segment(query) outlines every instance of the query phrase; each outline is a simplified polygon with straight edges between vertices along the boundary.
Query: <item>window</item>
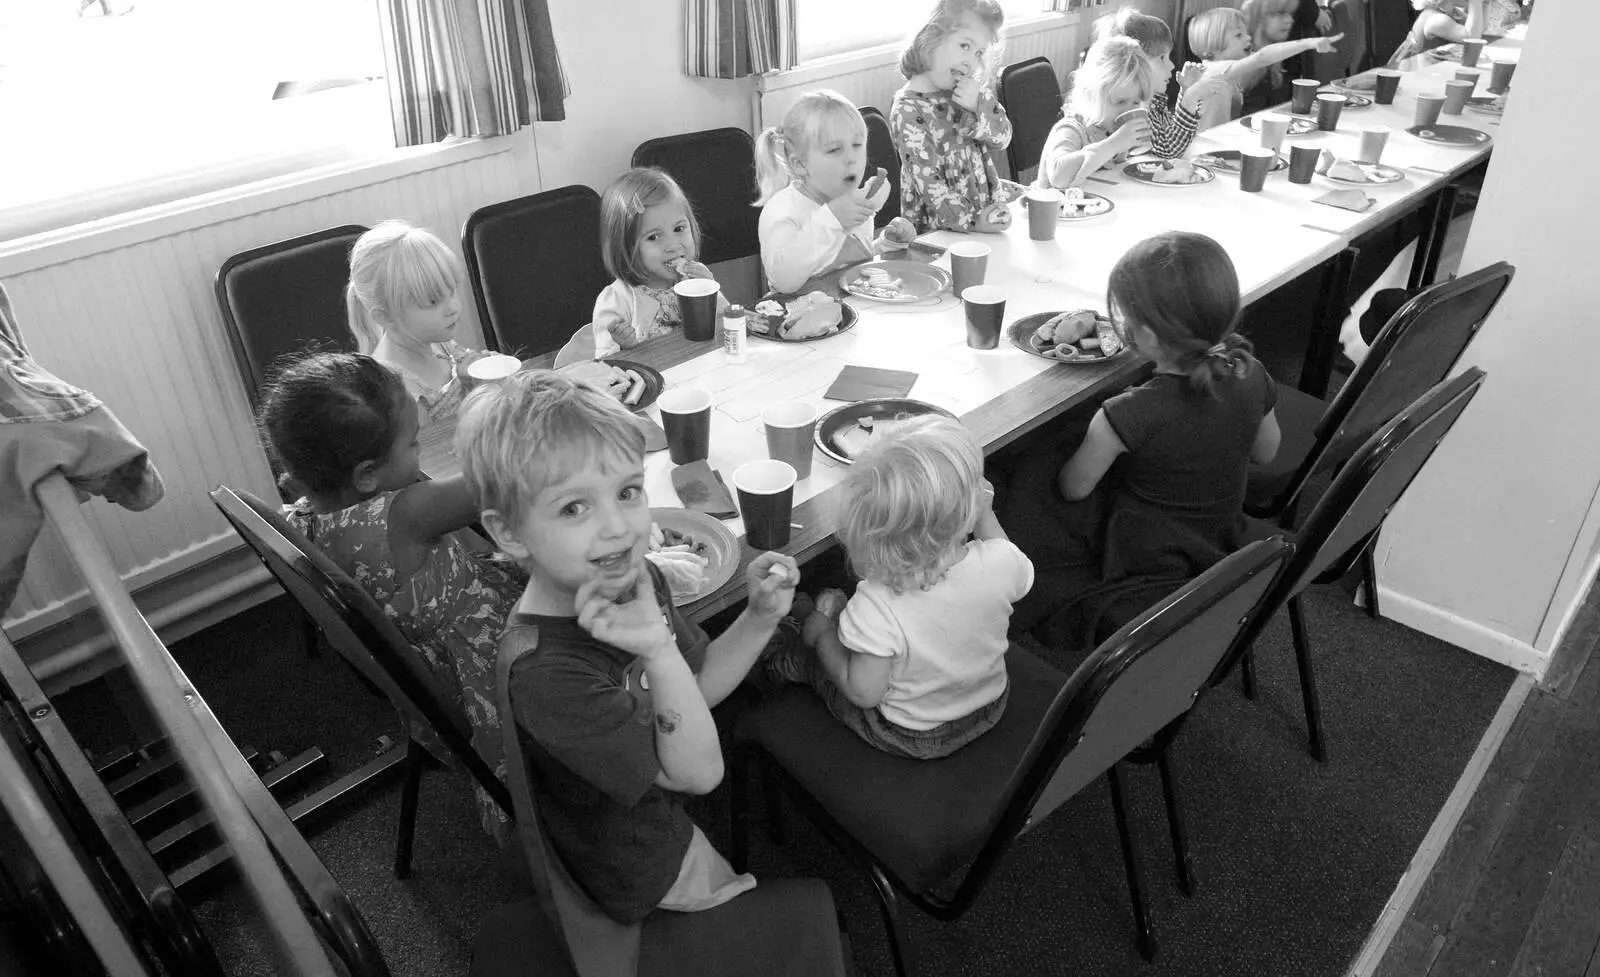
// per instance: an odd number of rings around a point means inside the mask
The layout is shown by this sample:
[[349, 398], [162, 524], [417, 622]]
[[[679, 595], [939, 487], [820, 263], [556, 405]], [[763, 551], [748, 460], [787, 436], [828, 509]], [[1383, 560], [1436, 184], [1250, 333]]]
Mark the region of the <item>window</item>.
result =
[[[935, 3], [931, 0], [797, 0], [796, 27], [799, 59], [805, 61], [907, 39], [923, 24]], [[1039, 15], [1045, 10], [1043, 0], [999, 0], [1008, 20]]]
[[0, 119], [5, 119], [9, 146], [0, 155], [0, 240], [320, 165], [393, 146], [376, 4], [371, 0], [274, 0], [268, 4], [225, 0], [88, 0], [32, 0], [0, 6]]

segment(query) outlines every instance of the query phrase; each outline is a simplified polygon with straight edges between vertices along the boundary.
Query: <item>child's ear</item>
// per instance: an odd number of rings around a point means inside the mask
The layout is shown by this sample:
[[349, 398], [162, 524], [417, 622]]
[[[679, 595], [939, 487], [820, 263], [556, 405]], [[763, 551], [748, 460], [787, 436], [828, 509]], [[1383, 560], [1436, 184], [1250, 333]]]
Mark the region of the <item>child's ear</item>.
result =
[[531, 552], [516, 535], [509, 523], [496, 509], [485, 509], [480, 515], [481, 523], [500, 550], [519, 562], [525, 561], [530, 558]]
[[359, 462], [351, 471], [351, 484], [359, 491], [365, 494], [375, 493], [378, 489], [378, 478], [377, 473], [383, 464], [383, 460], [375, 459]]

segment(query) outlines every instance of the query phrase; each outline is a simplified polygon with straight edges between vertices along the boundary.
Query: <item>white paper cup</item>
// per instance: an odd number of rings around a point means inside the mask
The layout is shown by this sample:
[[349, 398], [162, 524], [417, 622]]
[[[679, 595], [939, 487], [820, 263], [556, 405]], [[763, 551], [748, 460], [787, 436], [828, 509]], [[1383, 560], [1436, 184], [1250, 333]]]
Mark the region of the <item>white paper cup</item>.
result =
[[476, 382], [489, 382], [501, 380], [519, 371], [523, 365], [516, 356], [495, 353], [486, 355], [471, 362], [466, 370], [468, 376]]

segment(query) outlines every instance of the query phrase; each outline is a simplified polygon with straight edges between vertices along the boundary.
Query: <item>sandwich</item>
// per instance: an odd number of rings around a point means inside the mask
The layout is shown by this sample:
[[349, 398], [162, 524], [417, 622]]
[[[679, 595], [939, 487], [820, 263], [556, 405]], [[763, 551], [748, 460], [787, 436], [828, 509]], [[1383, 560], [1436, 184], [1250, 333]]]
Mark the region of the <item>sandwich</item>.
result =
[[886, 183], [888, 175], [886, 169], [882, 167], [878, 167], [875, 174], [867, 180], [862, 189], [864, 194], [869, 198], [875, 196], [884, 185]]

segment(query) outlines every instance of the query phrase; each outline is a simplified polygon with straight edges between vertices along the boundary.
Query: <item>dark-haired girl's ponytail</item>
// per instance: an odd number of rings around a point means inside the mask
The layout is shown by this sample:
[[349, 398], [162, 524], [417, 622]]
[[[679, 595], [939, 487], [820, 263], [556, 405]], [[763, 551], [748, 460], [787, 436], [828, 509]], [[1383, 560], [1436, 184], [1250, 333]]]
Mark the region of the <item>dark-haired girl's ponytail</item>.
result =
[[1253, 344], [1238, 332], [1230, 332], [1219, 341], [1211, 346], [1194, 349], [1185, 355], [1183, 366], [1189, 376], [1192, 389], [1199, 394], [1216, 397], [1216, 383], [1229, 377], [1242, 378], [1253, 362]]

